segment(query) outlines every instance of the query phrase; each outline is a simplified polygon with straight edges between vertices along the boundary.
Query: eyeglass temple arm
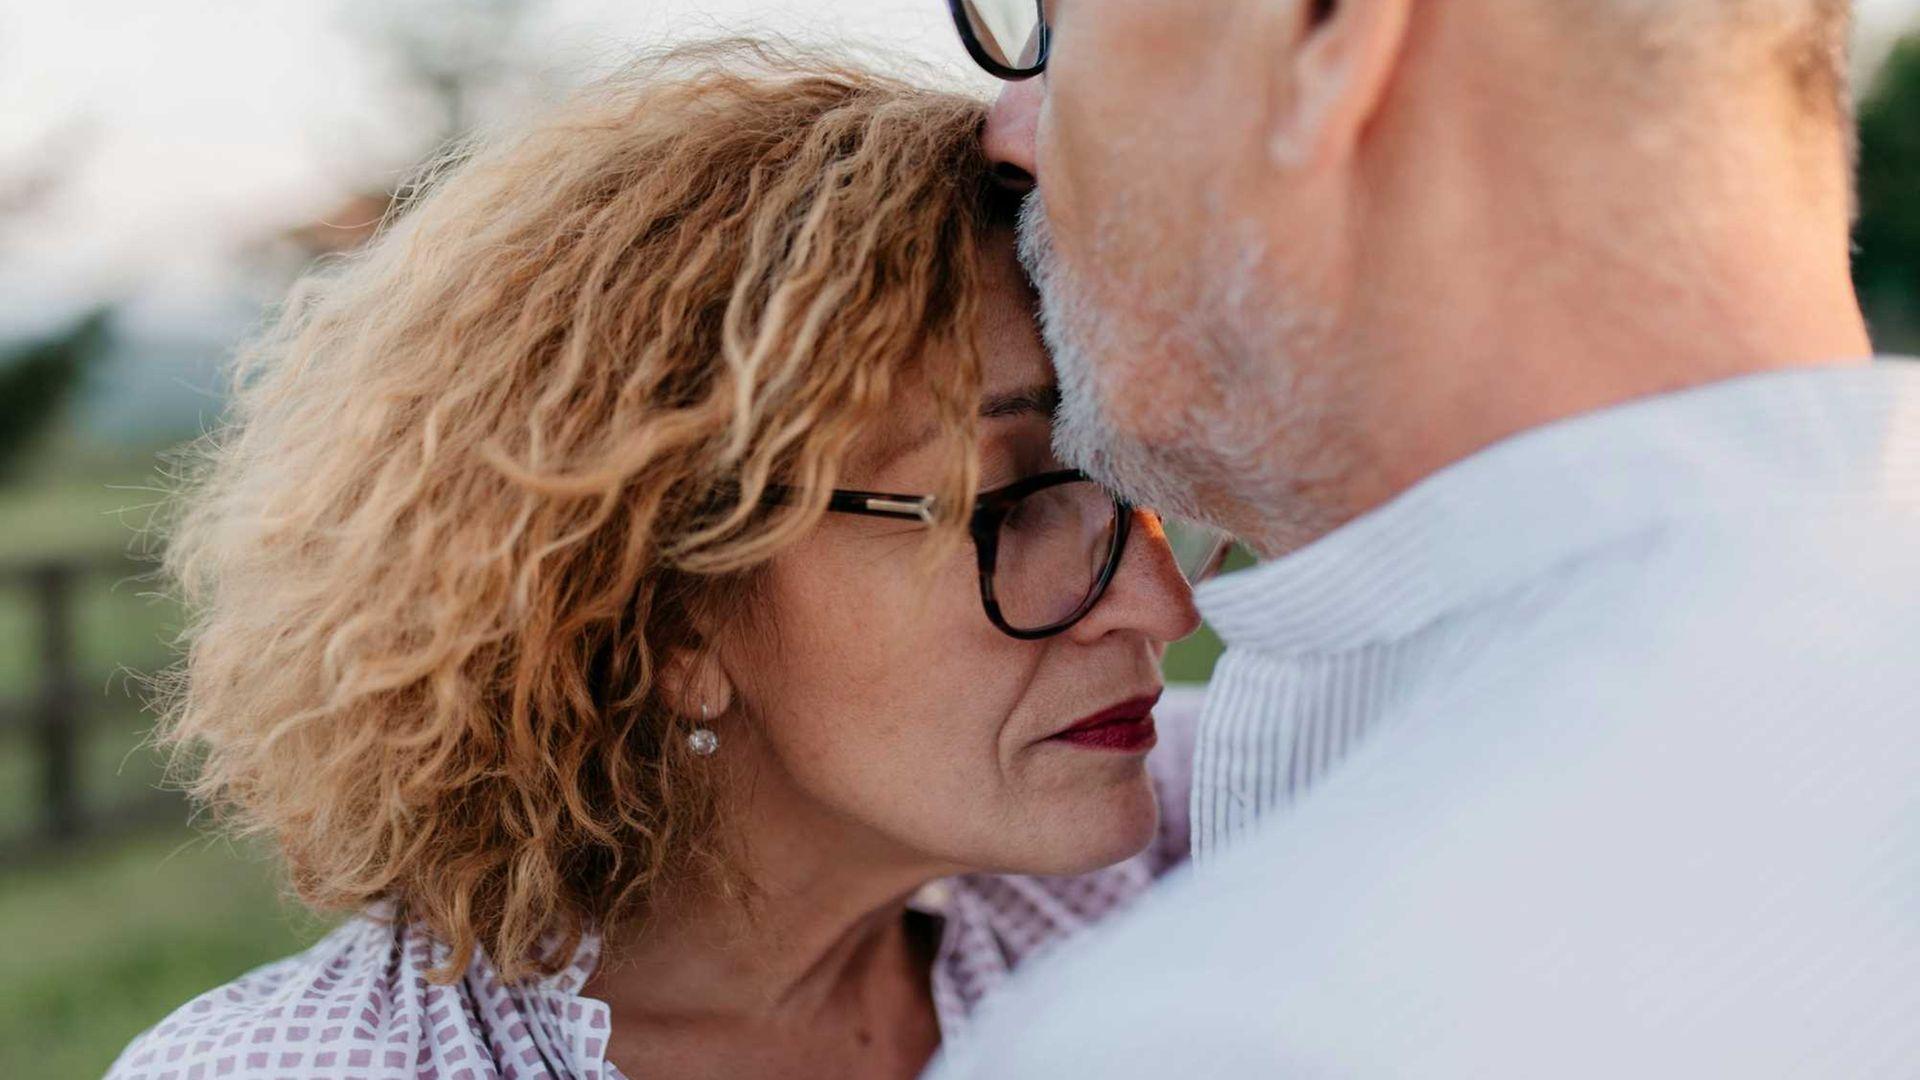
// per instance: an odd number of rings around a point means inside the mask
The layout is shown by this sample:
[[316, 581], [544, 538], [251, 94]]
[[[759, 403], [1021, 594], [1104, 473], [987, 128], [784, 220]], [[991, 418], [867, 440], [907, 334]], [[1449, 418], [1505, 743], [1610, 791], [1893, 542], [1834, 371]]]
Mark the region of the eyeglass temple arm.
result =
[[830, 494], [827, 509], [832, 512], [915, 521], [931, 524], [934, 520], [934, 498], [926, 496], [910, 496], [869, 492], [836, 490]]
[[[903, 520], [911, 520], [931, 524], [935, 518], [935, 499], [931, 496], [920, 496], [851, 490], [835, 490], [830, 492], [826, 509], [830, 512]], [[793, 489], [783, 486], [770, 486], [766, 492], [766, 500], [773, 504], [790, 504], [795, 494]]]

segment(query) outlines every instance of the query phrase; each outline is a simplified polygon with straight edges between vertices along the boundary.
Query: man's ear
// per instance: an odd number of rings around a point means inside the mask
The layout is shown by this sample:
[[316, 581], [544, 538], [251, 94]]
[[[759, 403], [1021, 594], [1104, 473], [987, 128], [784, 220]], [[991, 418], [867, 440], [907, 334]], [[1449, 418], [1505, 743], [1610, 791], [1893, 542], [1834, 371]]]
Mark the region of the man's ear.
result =
[[661, 664], [657, 684], [661, 699], [675, 714], [692, 721], [719, 717], [731, 707], [734, 693], [731, 681], [713, 656], [701, 650], [688, 648], [674, 650]]
[[1320, 167], [1349, 155], [1380, 105], [1404, 49], [1412, 0], [1272, 0], [1276, 17], [1288, 20], [1278, 37], [1284, 45], [1273, 72], [1274, 83], [1268, 95], [1267, 145], [1272, 163], [1283, 169], [1308, 169]]

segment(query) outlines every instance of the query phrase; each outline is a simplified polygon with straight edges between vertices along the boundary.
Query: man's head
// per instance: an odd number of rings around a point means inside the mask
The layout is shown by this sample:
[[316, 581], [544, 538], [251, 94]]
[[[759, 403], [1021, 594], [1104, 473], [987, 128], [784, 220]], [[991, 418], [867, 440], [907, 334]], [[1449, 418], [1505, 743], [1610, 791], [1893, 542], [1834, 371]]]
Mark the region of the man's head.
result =
[[[1011, 85], [994, 113], [986, 140], [1004, 175], [1021, 169], [1037, 178], [1022, 245], [1039, 286], [1065, 397], [1059, 440], [1069, 458], [1142, 501], [1227, 526], [1270, 552], [1298, 546], [1447, 462], [1526, 426], [1642, 393], [1705, 380], [1715, 360], [1687, 373], [1656, 357], [1654, 315], [1711, 327], [1716, 309], [1734, 323], [1766, 293], [1824, 303], [1846, 268], [1845, 0], [1132, 0], [1054, 0], [1052, 53], [1046, 79]], [[1531, 353], [1579, 351], [1576, 344], [1632, 357], [1614, 369], [1527, 370]], [[1704, 335], [1781, 351], [1749, 366], [1812, 361], [1807, 353], [1846, 335], [1809, 331], [1805, 342]], [[1750, 281], [1754, 262], [1780, 265], [1780, 280]]]

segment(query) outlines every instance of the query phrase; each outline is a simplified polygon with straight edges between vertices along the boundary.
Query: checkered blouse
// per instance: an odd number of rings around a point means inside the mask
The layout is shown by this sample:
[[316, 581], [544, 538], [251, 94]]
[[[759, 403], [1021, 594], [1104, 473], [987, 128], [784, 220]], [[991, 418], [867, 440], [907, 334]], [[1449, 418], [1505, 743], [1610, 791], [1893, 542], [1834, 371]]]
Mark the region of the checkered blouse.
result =
[[[426, 977], [446, 950], [417, 927], [364, 917], [348, 922], [299, 955], [270, 964], [195, 999], [132, 1042], [108, 1074], [108, 1080], [453, 1080], [625, 1080], [605, 1056], [610, 1014], [605, 1004], [580, 994], [599, 957], [599, 941], [586, 940], [566, 970], [546, 979], [511, 985], [502, 982], [482, 954], [453, 986], [430, 983]], [[944, 920], [932, 977], [932, 993], [944, 1039], [958, 1037], [976, 1005], [1026, 960], [1129, 902], [1187, 855], [1189, 772], [1198, 695], [1171, 690], [1157, 713], [1162, 743], [1149, 760], [1163, 808], [1161, 833], [1152, 847], [1129, 861], [1084, 876], [1064, 878], [974, 875], [938, 882], [924, 890], [914, 905]]]

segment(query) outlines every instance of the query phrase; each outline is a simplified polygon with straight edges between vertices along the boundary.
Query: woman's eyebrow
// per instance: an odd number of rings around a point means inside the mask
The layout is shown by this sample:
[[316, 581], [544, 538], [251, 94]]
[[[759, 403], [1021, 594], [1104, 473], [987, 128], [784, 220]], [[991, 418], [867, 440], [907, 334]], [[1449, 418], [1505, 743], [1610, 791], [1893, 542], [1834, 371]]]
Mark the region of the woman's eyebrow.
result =
[[1038, 415], [1051, 418], [1058, 406], [1060, 396], [1056, 385], [1048, 383], [1029, 386], [986, 396], [982, 402], [979, 415], [986, 420], [1017, 416]]
[[[982, 398], [979, 414], [984, 420], [1034, 416], [1050, 419], [1059, 405], [1058, 389], [1053, 383], [1032, 385], [987, 395]], [[877, 470], [930, 444], [938, 434], [938, 428], [931, 423], [916, 429], [896, 435], [855, 456], [855, 461], [864, 469]]]

